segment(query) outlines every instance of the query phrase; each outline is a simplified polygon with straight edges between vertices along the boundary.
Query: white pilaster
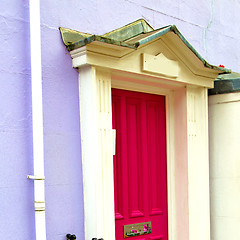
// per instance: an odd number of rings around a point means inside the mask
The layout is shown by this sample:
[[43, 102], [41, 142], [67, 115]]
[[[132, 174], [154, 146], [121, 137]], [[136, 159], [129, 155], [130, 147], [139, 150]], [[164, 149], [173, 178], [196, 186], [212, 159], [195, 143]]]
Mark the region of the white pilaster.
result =
[[114, 215], [114, 188], [113, 183], [112, 134], [112, 122], [111, 99], [111, 79], [109, 73], [98, 70], [91, 66], [87, 65], [82, 65], [79, 70], [79, 89], [80, 111], [81, 136], [82, 148], [83, 181], [84, 187], [85, 230], [85, 239], [91, 239], [95, 237], [100, 238], [104, 238], [104, 240], [111, 240], [115, 238]]
[[208, 128], [207, 119], [208, 115], [207, 110], [207, 88], [199, 88], [187, 87], [187, 122], [188, 144], [188, 192], [189, 214], [189, 240], [199, 240], [203, 239], [210, 240], [210, 210], [209, 187], [209, 175], [208, 140]]

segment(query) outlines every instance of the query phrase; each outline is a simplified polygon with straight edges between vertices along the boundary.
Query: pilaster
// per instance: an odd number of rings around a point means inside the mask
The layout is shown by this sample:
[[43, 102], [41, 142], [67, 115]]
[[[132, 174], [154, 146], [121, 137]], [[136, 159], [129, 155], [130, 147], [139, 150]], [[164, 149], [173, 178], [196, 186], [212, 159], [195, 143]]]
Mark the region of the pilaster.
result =
[[111, 79], [109, 73], [99, 70], [89, 65], [84, 65], [79, 68], [79, 90], [80, 112], [81, 137], [82, 147], [82, 155], [84, 194], [85, 224], [85, 239], [91, 239], [95, 237], [100, 238], [104, 238], [104, 240], [111, 240], [115, 238], [114, 217], [114, 198], [113, 175], [113, 160], [112, 162], [113, 148], [112, 119], [111, 110]]
[[189, 240], [199, 240], [203, 239], [210, 240], [210, 229], [209, 184], [209, 167], [208, 144], [208, 128], [207, 121], [208, 117], [207, 108], [207, 88], [198, 88], [187, 86], [187, 127], [188, 149], [188, 191], [189, 213]]

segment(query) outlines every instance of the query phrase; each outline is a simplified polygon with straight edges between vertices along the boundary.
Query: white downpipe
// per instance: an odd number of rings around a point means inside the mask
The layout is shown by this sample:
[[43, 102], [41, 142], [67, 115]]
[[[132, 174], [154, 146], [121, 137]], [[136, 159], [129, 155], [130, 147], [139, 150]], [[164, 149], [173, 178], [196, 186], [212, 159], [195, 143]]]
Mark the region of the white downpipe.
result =
[[28, 178], [34, 180], [34, 196], [35, 214], [35, 218], [36, 240], [46, 240], [46, 230], [45, 209], [45, 205], [44, 166], [44, 157], [43, 134], [43, 121], [42, 98], [42, 77], [41, 54], [41, 45], [40, 22], [40, 0], [29, 0], [30, 16], [30, 33], [31, 55], [31, 63], [32, 105], [32, 115], [33, 137], [33, 150], [34, 172], [34, 176], [28, 176]]

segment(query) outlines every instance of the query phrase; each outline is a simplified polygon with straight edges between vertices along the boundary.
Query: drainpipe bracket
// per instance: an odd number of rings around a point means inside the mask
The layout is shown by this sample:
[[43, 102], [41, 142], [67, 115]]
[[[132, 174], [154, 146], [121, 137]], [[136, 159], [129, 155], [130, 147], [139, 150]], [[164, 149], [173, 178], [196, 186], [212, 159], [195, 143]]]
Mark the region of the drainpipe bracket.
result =
[[45, 180], [45, 176], [39, 176], [27, 175], [28, 180], [29, 179], [36, 180]]

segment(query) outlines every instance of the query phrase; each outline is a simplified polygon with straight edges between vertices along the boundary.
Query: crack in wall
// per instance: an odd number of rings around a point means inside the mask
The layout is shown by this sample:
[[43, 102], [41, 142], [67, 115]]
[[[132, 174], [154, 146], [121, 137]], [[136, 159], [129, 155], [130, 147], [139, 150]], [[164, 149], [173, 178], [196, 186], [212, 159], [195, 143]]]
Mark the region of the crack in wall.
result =
[[0, 17], [5, 19], [6, 20], [13, 22], [13, 21], [17, 21], [27, 23], [29, 23], [29, 19], [26, 19], [28, 20], [19, 17], [11, 16], [12, 15], [7, 16], [2, 14], [0, 14]]
[[141, 4], [139, 4], [130, 0], [123, 0], [125, 1], [138, 6], [146, 9], [150, 11], [152, 11], [159, 14], [172, 18], [185, 23], [188, 23], [194, 26], [201, 27], [203, 28], [204, 26], [202, 25], [187, 21], [182, 18], [178, 17], [175, 16], [168, 13], [163, 12], [152, 8], [147, 6], [145, 6]]
[[210, 19], [207, 25], [203, 30], [203, 48], [206, 60], [208, 60], [207, 57], [207, 39], [206, 41], [207, 36], [207, 32], [211, 26], [213, 21], [213, 16], [214, 4], [214, 0], [210, 0]]

